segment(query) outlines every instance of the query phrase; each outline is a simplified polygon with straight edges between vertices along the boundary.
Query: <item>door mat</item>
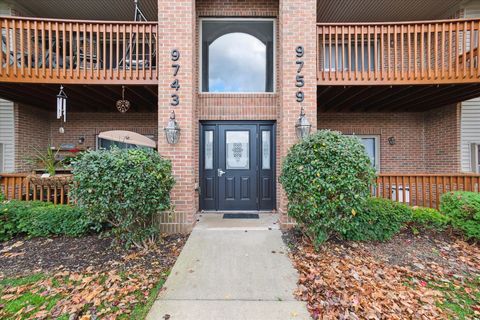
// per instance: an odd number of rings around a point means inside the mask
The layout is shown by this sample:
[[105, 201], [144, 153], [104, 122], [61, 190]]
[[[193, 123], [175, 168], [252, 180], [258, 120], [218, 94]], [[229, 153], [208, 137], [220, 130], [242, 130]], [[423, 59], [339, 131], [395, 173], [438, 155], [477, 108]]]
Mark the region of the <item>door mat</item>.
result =
[[223, 219], [259, 219], [259, 214], [243, 213], [233, 213], [231, 214], [225, 214], [223, 215]]

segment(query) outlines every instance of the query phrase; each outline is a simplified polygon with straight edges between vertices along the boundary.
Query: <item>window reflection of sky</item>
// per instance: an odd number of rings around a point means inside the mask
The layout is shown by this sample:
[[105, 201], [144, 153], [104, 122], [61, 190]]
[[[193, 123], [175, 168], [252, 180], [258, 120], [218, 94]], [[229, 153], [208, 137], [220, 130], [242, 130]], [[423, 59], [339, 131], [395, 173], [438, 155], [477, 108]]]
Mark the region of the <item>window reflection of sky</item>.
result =
[[231, 33], [223, 36], [214, 41], [210, 46], [209, 51], [209, 92], [260, 92], [265, 91], [266, 81], [266, 45], [253, 36], [243, 33]]

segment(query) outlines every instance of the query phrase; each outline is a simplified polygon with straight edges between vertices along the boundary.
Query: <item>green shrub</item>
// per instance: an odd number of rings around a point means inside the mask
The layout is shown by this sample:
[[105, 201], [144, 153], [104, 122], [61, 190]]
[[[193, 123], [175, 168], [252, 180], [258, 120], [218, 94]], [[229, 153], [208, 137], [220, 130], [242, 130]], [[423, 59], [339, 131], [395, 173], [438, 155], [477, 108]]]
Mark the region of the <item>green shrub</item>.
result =
[[106, 221], [112, 225], [112, 231], [119, 241], [127, 246], [134, 245], [142, 247], [155, 240], [158, 235], [158, 230], [153, 223], [154, 216], [159, 212], [170, 209], [170, 192], [174, 184], [174, 179], [171, 172], [171, 163], [152, 150], [135, 149], [123, 150], [116, 148], [107, 151], [105, 150], [85, 152], [73, 162], [74, 186], [71, 194], [81, 207], [85, 208], [88, 216], [95, 221], [102, 222]]
[[5, 201], [0, 204], [0, 241], [5, 241], [9, 240], [19, 233], [18, 223], [19, 217], [25, 216], [26, 217], [30, 216], [31, 210], [36, 207], [48, 205], [47, 203], [32, 201], [33, 202], [26, 202], [13, 200], [11, 201]]
[[452, 226], [463, 233], [468, 239], [480, 240], [480, 194], [472, 192], [450, 192], [444, 194], [441, 198], [440, 211], [450, 218]]
[[92, 230], [99, 230], [99, 225], [94, 223], [86, 217], [84, 210], [76, 206], [56, 205], [58, 206], [50, 205], [48, 206], [40, 206], [32, 209], [29, 216], [25, 216], [17, 217], [17, 225], [18, 231], [32, 237], [46, 237], [52, 235], [63, 235], [75, 237], [85, 234]]
[[6, 241], [10, 239], [16, 234], [16, 229], [17, 231], [15, 224], [8, 213], [3, 211], [0, 204], [1, 211], [0, 212], [0, 241]]
[[100, 226], [87, 218], [83, 210], [77, 206], [55, 205], [49, 203], [37, 201], [17, 201], [13, 200], [3, 202], [0, 206], [0, 241], [8, 240], [18, 234], [22, 234], [32, 237], [46, 237], [55, 235], [78, 236], [85, 234], [93, 230], [99, 230]]
[[436, 230], [440, 231], [445, 230], [448, 226], [450, 221], [449, 217], [441, 213], [437, 210], [431, 208], [421, 207], [412, 208], [412, 227], [417, 228], [417, 227], [429, 230]]
[[363, 146], [358, 138], [346, 136], [338, 132], [321, 130], [293, 146], [284, 161], [280, 181], [288, 197], [288, 212], [307, 232], [318, 245], [333, 235], [340, 233], [365, 204], [370, 194], [370, 187], [375, 177], [375, 172], [372, 166]]
[[406, 223], [411, 220], [412, 210], [407, 206], [387, 199], [375, 198], [369, 198], [364, 207], [351, 219], [344, 223], [340, 231], [342, 238], [355, 241], [385, 241], [390, 239], [401, 230]]

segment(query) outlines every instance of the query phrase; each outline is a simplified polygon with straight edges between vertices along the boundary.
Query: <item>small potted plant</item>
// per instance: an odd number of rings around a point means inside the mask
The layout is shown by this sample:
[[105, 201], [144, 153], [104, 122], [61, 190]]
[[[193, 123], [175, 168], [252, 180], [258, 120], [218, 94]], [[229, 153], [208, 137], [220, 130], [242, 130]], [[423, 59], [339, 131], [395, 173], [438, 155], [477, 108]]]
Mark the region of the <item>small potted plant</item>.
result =
[[[39, 186], [62, 187], [69, 184], [72, 180], [71, 174], [58, 174], [57, 170], [63, 167], [63, 160], [57, 158], [59, 150], [55, 151], [52, 147], [48, 147], [46, 151], [35, 148], [35, 154], [33, 158], [30, 162], [36, 166], [40, 166], [42, 170], [34, 170], [37, 171], [27, 177], [27, 178], [31, 184]], [[38, 174], [37, 172], [43, 172], [42, 174]]]

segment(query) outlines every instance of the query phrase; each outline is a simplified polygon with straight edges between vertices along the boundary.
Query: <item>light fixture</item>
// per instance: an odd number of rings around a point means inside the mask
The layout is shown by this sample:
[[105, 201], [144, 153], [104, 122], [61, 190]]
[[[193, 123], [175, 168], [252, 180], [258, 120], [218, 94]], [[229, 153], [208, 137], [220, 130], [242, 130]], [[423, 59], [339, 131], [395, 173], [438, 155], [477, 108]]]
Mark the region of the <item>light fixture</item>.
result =
[[312, 127], [305, 115], [305, 111], [302, 105], [300, 115], [295, 126], [296, 134], [299, 139], [302, 140], [309, 136], [310, 135], [311, 127]]
[[394, 145], [396, 144], [396, 140], [395, 137], [391, 136], [393, 137], [389, 137], [388, 140], [389, 144], [393, 146]]
[[125, 86], [122, 85], [122, 99], [117, 101], [116, 104], [116, 106], [119, 112], [124, 113], [125, 113], [129, 110], [131, 105], [130, 101], [126, 100], [125, 97]]
[[180, 138], [180, 127], [177, 122], [175, 118], [175, 113], [173, 110], [170, 115], [170, 118], [167, 125], [164, 129], [167, 142], [172, 145], [178, 143], [178, 142]]
[[78, 139], [78, 144], [84, 144], [85, 141], [85, 137], [84, 136], [80, 136]]

